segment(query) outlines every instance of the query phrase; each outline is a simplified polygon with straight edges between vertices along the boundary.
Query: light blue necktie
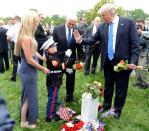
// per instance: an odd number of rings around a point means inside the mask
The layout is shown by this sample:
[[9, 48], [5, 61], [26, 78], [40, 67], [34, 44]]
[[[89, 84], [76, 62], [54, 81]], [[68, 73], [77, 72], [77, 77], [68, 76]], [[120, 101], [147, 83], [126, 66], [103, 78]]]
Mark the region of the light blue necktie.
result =
[[68, 35], [67, 39], [68, 45], [69, 47], [71, 40], [71, 31], [72, 30], [68, 29]]
[[111, 61], [114, 57], [113, 48], [113, 23], [109, 23], [108, 37], [108, 57]]

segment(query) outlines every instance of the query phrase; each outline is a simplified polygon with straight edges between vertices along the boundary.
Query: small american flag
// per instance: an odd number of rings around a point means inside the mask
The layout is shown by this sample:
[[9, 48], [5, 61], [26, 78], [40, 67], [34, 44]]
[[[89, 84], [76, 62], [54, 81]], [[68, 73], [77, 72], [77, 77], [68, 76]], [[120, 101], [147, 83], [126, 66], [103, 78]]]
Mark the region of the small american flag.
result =
[[66, 103], [62, 102], [59, 109], [59, 114], [60, 118], [66, 121], [69, 121], [71, 119], [72, 115], [72, 113], [70, 113], [69, 108], [65, 106], [65, 104]]

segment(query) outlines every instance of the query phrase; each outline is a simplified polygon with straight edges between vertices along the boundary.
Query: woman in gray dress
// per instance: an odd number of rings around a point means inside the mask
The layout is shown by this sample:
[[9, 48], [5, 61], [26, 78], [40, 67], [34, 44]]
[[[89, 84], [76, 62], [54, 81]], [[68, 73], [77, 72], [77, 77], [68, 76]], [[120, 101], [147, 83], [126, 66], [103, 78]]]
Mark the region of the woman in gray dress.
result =
[[45, 67], [41, 66], [37, 61], [37, 57], [39, 54], [37, 55], [36, 50], [37, 44], [34, 38], [34, 34], [36, 30], [39, 21], [38, 19], [38, 15], [35, 11], [31, 11], [31, 9], [23, 18], [21, 23], [20, 30], [18, 34], [18, 38], [15, 50], [15, 54], [18, 56], [19, 54], [21, 57], [21, 63], [19, 71], [20, 79], [21, 77], [22, 87], [21, 106], [21, 127], [26, 128], [35, 128], [36, 126], [37, 119], [38, 115], [38, 104], [37, 85], [37, 69], [38, 69], [44, 72], [45, 74], [49, 73], [49, 70]]

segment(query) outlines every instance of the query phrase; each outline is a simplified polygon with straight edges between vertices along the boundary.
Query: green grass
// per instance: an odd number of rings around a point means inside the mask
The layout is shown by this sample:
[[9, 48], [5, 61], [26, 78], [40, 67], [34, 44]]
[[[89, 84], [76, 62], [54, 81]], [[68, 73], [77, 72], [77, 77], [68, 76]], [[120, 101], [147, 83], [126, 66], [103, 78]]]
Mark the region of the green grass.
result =
[[[130, 78], [130, 80], [128, 94], [125, 106], [122, 113], [121, 118], [117, 120], [111, 117], [112, 118], [107, 118], [103, 120], [106, 124], [105, 129], [107, 131], [149, 131], [149, 89], [142, 90], [134, 87], [133, 88], [132, 84], [135, 80], [135, 78]], [[22, 131], [20, 127], [20, 116], [19, 118], [20, 110], [20, 104], [21, 88], [21, 84], [19, 79], [17, 76], [17, 82], [12, 82], [8, 80], [9, 77], [12, 71], [8, 71], [3, 74], [0, 74], [0, 96], [4, 97], [7, 103], [8, 110], [10, 111], [11, 115], [12, 118], [16, 121], [16, 125], [15, 126], [14, 131]], [[61, 127], [64, 122], [50, 123], [45, 122], [45, 115], [47, 98], [47, 94], [45, 82], [45, 76], [42, 72], [38, 72], [38, 86], [39, 108], [39, 119], [37, 125], [38, 125], [35, 131], [59, 131]], [[70, 104], [66, 105], [71, 108], [77, 112], [77, 114], [80, 114], [81, 110], [81, 96], [84, 91], [83, 85], [86, 83], [89, 83], [95, 80], [102, 82], [104, 81], [102, 72], [96, 71], [98, 72], [94, 75], [90, 75], [89, 77], [84, 77], [83, 72], [78, 72], [78, 70], [76, 74], [75, 95], [75, 102]], [[65, 76], [63, 79], [63, 84], [60, 89], [59, 94], [59, 103], [65, 96]], [[100, 98], [100, 102], [102, 102], [104, 98]], [[25, 130], [23, 131], [28, 131], [30, 129], [24, 129]]]

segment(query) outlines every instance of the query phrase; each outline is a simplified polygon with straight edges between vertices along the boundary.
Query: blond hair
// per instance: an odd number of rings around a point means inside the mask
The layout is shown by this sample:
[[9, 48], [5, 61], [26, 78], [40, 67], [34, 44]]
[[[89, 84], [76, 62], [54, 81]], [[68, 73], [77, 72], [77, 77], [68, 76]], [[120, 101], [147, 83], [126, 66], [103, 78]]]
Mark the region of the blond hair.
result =
[[22, 42], [24, 38], [24, 37], [28, 37], [29, 38], [31, 43], [31, 47], [30, 47], [33, 55], [36, 51], [37, 45], [37, 43], [34, 37], [35, 36], [35, 32], [37, 28], [38, 22], [39, 24], [38, 14], [34, 11], [29, 10], [27, 14], [26, 13], [22, 19], [20, 29], [18, 35], [17, 42], [15, 48], [15, 55], [18, 55], [16, 56], [20, 55], [22, 47]]
[[114, 4], [110, 3], [106, 3], [108, 4], [104, 4], [98, 11], [98, 13], [102, 15], [104, 12], [108, 12], [112, 14], [112, 15], [116, 15], [116, 11], [118, 7]]

